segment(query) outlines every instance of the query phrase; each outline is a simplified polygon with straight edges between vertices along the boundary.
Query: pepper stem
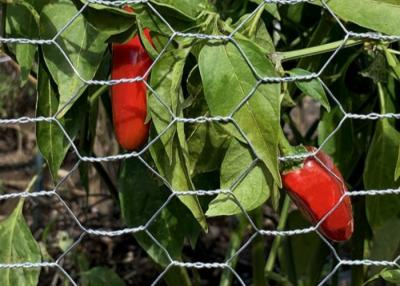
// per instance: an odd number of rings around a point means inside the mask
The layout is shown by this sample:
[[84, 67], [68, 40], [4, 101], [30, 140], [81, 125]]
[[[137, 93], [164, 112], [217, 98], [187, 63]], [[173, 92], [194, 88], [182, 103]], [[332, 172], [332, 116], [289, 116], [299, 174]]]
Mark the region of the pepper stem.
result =
[[[278, 146], [282, 157], [283, 156], [287, 156], [305, 153], [307, 152], [307, 150], [303, 145], [293, 146], [290, 144], [285, 135], [282, 128], [280, 128], [279, 139]], [[301, 168], [303, 164], [303, 160], [290, 160], [288, 161], [283, 161], [280, 168], [281, 169], [281, 173], [283, 172]]]

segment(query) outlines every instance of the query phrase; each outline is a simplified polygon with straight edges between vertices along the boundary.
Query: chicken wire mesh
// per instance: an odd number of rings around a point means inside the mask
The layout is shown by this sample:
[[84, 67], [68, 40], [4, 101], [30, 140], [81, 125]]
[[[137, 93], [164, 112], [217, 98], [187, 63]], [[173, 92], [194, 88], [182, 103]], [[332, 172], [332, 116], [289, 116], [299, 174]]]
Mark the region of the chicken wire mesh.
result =
[[[77, 240], [54, 261], [22, 261], [10, 263], [0, 262], [0, 269], [10, 269], [53, 268], [65, 275], [72, 285], [79, 285], [64, 268], [61, 262], [82, 240], [86, 236], [102, 236], [113, 237], [133, 234], [140, 232], [146, 233], [156, 246], [163, 250], [169, 261], [168, 265], [151, 284], [156, 285], [172, 267], [190, 268], [229, 269], [241, 285], [246, 285], [241, 277], [231, 265], [231, 261], [241, 253], [257, 236], [279, 236], [283, 237], [303, 235], [307, 233], [316, 232], [329, 248], [336, 262], [332, 270], [320, 281], [318, 285], [325, 285], [341, 266], [348, 265], [384, 266], [396, 268], [400, 268], [400, 254], [395, 260], [350, 260], [341, 258], [333, 244], [320, 234], [318, 228], [323, 222], [341, 203], [346, 197], [357, 196], [373, 196], [400, 195], [400, 189], [364, 190], [354, 190], [345, 192], [337, 204], [316, 225], [302, 229], [284, 230], [265, 230], [257, 227], [250, 215], [243, 207], [233, 192], [239, 181], [249, 173], [260, 160], [254, 147], [237, 121], [233, 117], [250, 99], [260, 85], [287, 82], [318, 80], [335, 104], [339, 107], [342, 117], [339, 123], [315, 152], [281, 157], [279, 161], [287, 161], [300, 160], [311, 157], [321, 162], [316, 155], [341, 127], [347, 120], [363, 120], [400, 119], [400, 114], [392, 113], [380, 114], [376, 113], [358, 114], [347, 112], [341, 103], [330, 90], [321, 78], [322, 73], [351, 39], [368, 39], [377, 41], [394, 42], [400, 40], [400, 36], [382, 34], [373, 32], [359, 33], [348, 30], [338, 17], [324, 0], [319, 1], [322, 6], [333, 18], [343, 31], [344, 36], [340, 45], [323, 64], [319, 71], [305, 76], [266, 77], [260, 75], [234, 36], [258, 11], [271, 3], [282, 5], [294, 5], [304, 2], [314, 2], [310, 0], [265, 0], [228, 35], [219, 35], [179, 32], [170, 25], [149, 0], [104, 1], [100, 0], [90, 0], [85, 2], [76, 14], [50, 39], [14, 38], [0, 37], [0, 43], [8, 43], [24, 45], [52, 45], [58, 48], [64, 59], [83, 83], [87, 85], [95, 85], [110, 86], [123, 83], [144, 82], [159, 103], [169, 112], [171, 119], [166, 128], [155, 137], [141, 151], [100, 157], [92, 157], [81, 154], [74, 141], [58, 118], [62, 108], [51, 117], [32, 117], [4, 118], [0, 119], [0, 125], [17, 125], [40, 122], [55, 123], [62, 132], [71, 145], [71, 150], [78, 156], [78, 161], [65, 177], [60, 181], [54, 189], [31, 192], [20, 192], [1, 194], [0, 201], [18, 198], [24, 198], [35, 199], [39, 197], [53, 197], [61, 203], [78, 226], [81, 234]], [[232, 110], [228, 116], [222, 116], [186, 118], [177, 116], [163, 100], [146, 80], [154, 65], [162, 58], [168, 47], [177, 37], [184, 38], [191, 38], [233, 44], [254, 74], [256, 82], [249, 94]], [[115, 80], [99, 80], [87, 79], [81, 74], [57, 40], [91, 4], [119, 7], [128, 4], [145, 4], [170, 30], [170, 36], [167, 43], [143, 76], [132, 78], [126, 78]], [[65, 181], [79, 166], [83, 162], [108, 162], [128, 159], [135, 158], [145, 165], [154, 175], [160, 179], [171, 192], [167, 199], [146, 223], [135, 227], [123, 228], [114, 230], [89, 228], [82, 224], [72, 209], [58, 193], [59, 187], [63, 185]], [[204, 124], [214, 122], [225, 124], [233, 124], [247, 142], [256, 158], [242, 173], [234, 182], [230, 189], [202, 190], [175, 190], [168, 181], [143, 158], [144, 153], [174, 125], [179, 123], [188, 124]], [[166, 249], [149, 230], [150, 226], [165, 207], [170, 203], [173, 198], [181, 196], [213, 196], [219, 194], [225, 194], [233, 199], [246, 217], [254, 232], [246, 242], [228, 259], [223, 262], [185, 262], [174, 260]], [[331, 174], [341, 181], [329, 168], [324, 166]], [[73, 96], [65, 105], [66, 106], [75, 100]], [[3, 57], [2, 62], [9, 60]]]

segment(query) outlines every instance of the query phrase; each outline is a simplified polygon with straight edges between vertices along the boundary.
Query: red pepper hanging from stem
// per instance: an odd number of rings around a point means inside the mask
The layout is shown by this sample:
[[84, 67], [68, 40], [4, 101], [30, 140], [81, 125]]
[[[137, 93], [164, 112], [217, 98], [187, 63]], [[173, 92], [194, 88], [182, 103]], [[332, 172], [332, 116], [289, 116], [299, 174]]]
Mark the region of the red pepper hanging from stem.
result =
[[[147, 112], [147, 99], [146, 95], [147, 89], [143, 81], [129, 83], [119, 83], [111, 87], [111, 95], [113, 119], [114, 129], [118, 143], [126, 150], [136, 150], [142, 146], [147, 140], [149, 133], [149, 123], [145, 123]], [[112, 67], [111, 76], [112, 80], [118, 80], [124, 78], [131, 78], [142, 77], [152, 64], [152, 60], [142, 45], [138, 34], [131, 39], [124, 44], [112, 44]], [[144, 30], [144, 34], [152, 45], [152, 42], [148, 28]], [[134, 11], [129, 7], [125, 5], [124, 9], [130, 12]]]
[[[323, 220], [319, 228], [322, 234], [334, 241], [344, 241], [349, 240], [353, 232], [353, 222], [351, 199], [347, 195], [340, 203], [340, 200], [347, 190], [342, 176], [330, 157], [321, 150], [316, 154], [316, 158], [310, 156], [300, 164], [291, 168], [281, 172], [283, 185], [286, 190], [304, 216], [314, 225]], [[293, 155], [294, 147], [290, 146], [282, 134], [281, 150], [284, 155]], [[307, 146], [303, 151], [315, 152], [317, 148]], [[328, 213], [333, 209], [332, 213]]]

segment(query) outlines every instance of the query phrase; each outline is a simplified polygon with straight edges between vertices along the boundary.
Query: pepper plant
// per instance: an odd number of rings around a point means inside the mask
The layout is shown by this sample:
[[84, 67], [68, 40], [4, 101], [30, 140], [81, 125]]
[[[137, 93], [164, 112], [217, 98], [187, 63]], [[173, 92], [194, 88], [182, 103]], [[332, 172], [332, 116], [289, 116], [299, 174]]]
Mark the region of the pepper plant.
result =
[[[335, 165], [329, 169], [344, 180], [345, 190], [398, 190], [400, 185], [399, 64], [400, 2], [396, 0], [338, 0], [316, 1], [208, 0], [91, 1], [77, 0], [2, 0], [2, 51], [19, 64], [23, 85], [29, 79], [37, 80], [36, 116], [54, 119], [36, 122], [37, 145], [55, 182], [59, 181], [57, 173], [68, 152], [72, 150], [81, 155], [80, 173], [83, 181], [87, 178], [87, 158], [92, 158], [100, 105], [105, 108], [111, 124], [113, 115], [118, 116], [118, 108], [111, 108], [110, 91], [123, 77], [110, 81], [113, 67], [112, 45], [125, 43], [137, 36], [153, 63], [143, 65], [142, 78], [131, 78], [131, 82], [146, 80], [147, 112], [146, 123], [150, 124], [149, 139], [133, 151], [120, 148], [121, 157], [108, 157], [104, 161], [120, 160], [115, 208], [120, 210], [121, 218], [128, 227], [143, 227], [132, 235], [161, 270], [168, 269], [162, 277], [168, 285], [191, 285], [196, 282], [196, 272], [183, 267], [171, 267], [171, 261], [188, 261], [183, 255], [184, 247], [196, 248], [199, 236], [208, 234], [209, 218], [229, 217], [240, 225], [232, 231], [228, 258], [243, 249], [247, 232], [256, 226], [258, 234], [252, 242], [252, 275], [247, 282], [253, 285], [318, 285], [338, 265], [335, 273], [344, 272], [353, 285], [380, 283], [400, 283], [398, 264], [400, 241], [400, 195], [394, 191], [385, 195], [362, 194], [351, 196], [354, 231], [351, 239], [343, 243], [335, 243], [324, 237], [325, 229], [318, 235], [314, 232], [293, 233], [284, 238], [280, 234], [267, 242], [261, 238], [266, 209], [272, 210], [277, 218], [274, 228], [280, 231], [307, 228], [311, 226], [292, 203], [282, 183], [281, 170], [301, 168], [307, 151], [303, 146], [314, 146], [331, 157]], [[38, 246], [22, 216], [22, 199], [12, 215], [0, 224], [0, 262], [36, 261], [41, 258]], [[19, 273], [9, 268], [0, 278], [1, 285], [13, 285], [17, 278], [21, 285], [37, 285], [40, 268]], [[219, 285], [236, 285], [231, 270], [224, 268]], [[366, 259], [393, 263], [352, 264], [348, 266], [343, 261]], [[329, 199], [316, 189], [309, 192], [321, 203]], [[330, 285], [338, 285], [342, 276], [334, 274]], [[3, 40], [8, 38], [31, 39], [29, 43]], [[127, 83], [125, 93], [138, 91]], [[231, 268], [235, 269], [237, 259], [228, 259]], [[307, 104], [312, 106], [311, 123], [307, 112]], [[299, 111], [306, 120], [306, 125], [297, 119]], [[342, 265], [332, 254], [339, 253]], [[25, 251], [15, 255], [19, 247]], [[128, 128], [120, 134], [130, 134]]]

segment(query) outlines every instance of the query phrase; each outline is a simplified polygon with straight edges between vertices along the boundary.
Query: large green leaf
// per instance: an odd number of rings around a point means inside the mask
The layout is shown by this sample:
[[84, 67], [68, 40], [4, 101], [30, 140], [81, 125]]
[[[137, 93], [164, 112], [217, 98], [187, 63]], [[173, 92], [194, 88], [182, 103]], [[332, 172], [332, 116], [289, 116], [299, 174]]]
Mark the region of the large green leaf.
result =
[[[274, 183], [270, 174], [263, 164], [258, 164], [250, 170], [250, 171], [245, 177], [240, 179], [240, 177], [255, 159], [248, 147], [237, 140], [233, 139], [230, 144], [221, 167], [221, 177], [220, 179], [221, 189], [232, 189], [241, 206], [247, 211], [253, 210], [265, 202], [268, 198]], [[220, 194], [212, 200], [206, 213], [207, 216], [232, 215], [241, 213], [242, 211], [231, 195], [224, 194]], [[232, 188], [238, 180], [239, 184], [233, 189]]]
[[[282, 247], [280, 247], [278, 252], [279, 256], [280, 264], [282, 268], [282, 272], [288, 276], [293, 284], [300, 283], [297, 285], [317, 285], [324, 267], [329, 250], [325, 243], [320, 239], [316, 233], [312, 232], [307, 234], [292, 236], [284, 238]], [[302, 229], [311, 226], [303, 217], [299, 211], [296, 210], [289, 213], [286, 229]]]
[[[61, 165], [70, 146], [70, 143], [61, 129], [59, 125], [55, 122], [38, 122], [36, 126], [36, 133], [38, 148], [48, 164], [53, 180], [57, 180], [57, 173]], [[38, 95], [37, 99], [36, 112], [37, 116], [51, 117], [57, 112], [59, 105], [59, 97], [54, 83], [51, 79], [46, 68], [45, 69], [43, 60], [41, 60], [39, 64], [39, 76], [37, 89]], [[75, 105], [64, 117], [58, 119], [69, 135], [73, 140], [78, 132], [81, 123], [80, 118], [84, 117], [85, 101], [80, 100], [79, 104]]]
[[[372, 247], [370, 251], [370, 258], [374, 260], [387, 260], [387, 261], [395, 259], [398, 255], [398, 247], [400, 247], [400, 220], [396, 217], [389, 219], [379, 226], [374, 228], [374, 236], [372, 242]], [[376, 273], [380, 268], [374, 267], [371, 272]]]
[[[191, 48], [190, 42], [184, 41], [181, 46], [177, 50], [171, 46], [154, 66], [152, 72], [150, 84], [156, 94], [149, 93], [149, 108], [153, 124], [158, 134], [163, 134], [158, 142], [152, 146], [152, 156], [160, 173], [168, 180], [174, 190], [179, 191], [186, 191], [194, 189], [189, 173], [188, 148], [184, 132], [184, 127], [183, 123], [177, 123], [172, 126], [165, 132], [165, 130], [173, 119], [170, 111], [175, 115], [182, 117], [183, 115], [182, 109], [183, 97], [181, 85], [183, 69], [186, 60]], [[200, 206], [196, 197], [190, 196], [179, 196], [181, 200], [192, 212], [199, 222], [205, 227], [205, 218]]]
[[[123, 163], [119, 177], [120, 200], [123, 217], [127, 224], [132, 227], [137, 227], [148, 222], [151, 217], [160, 209], [168, 198], [169, 192], [164, 188], [159, 188], [157, 182], [153, 179], [149, 170], [140, 162], [136, 159], [124, 161]], [[196, 228], [196, 224], [189, 212], [183, 207], [175, 197], [167, 206], [166, 205], [148, 228], [151, 233], [168, 251], [172, 258], [176, 259], [180, 259], [182, 249], [185, 235], [191, 232], [191, 228]], [[150, 256], [154, 260], [162, 266], [167, 266], [169, 262], [167, 257], [164, 251], [154, 243], [148, 235], [143, 232], [138, 232], [134, 236]]]
[[[214, 44], [206, 45], [201, 51], [199, 57], [199, 66], [204, 88], [204, 92], [211, 114], [215, 116], [228, 116], [254, 88], [258, 81], [249, 66], [237, 48], [231, 43], [225, 44]], [[234, 118], [244, 132], [260, 158], [266, 165], [276, 182], [281, 185], [278, 166], [278, 142], [280, 110], [280, 84], [267, 84], [259, 86], [249, 100], [234, 114]], [[257, 71], [262, 76], [276, 76], [274, 67], [258, 47], [249, 41], [238, 40], [239, 44]], [[227, 129], [239, 139], [243, 140], [239, 132], [232, 125], [226, 125]]]
[[[306, 95], [307, 95], [320, 102], [323, 107], [329, 112], [330, 110], [330, 105], [328, 99], [326, 95], [325, 90], [321, 84], [317, 79], [314, 79], [310, 81], [295, 81], [296, 86]], [[289, 74], [295, 76], [304, 76], [311, 75], [311, 72], [308, 71], [300, 68], [295, 68], [291, 70], [290, 69]]]
[[[400, 134], [386, 119], [377, 122], [375, 133], [368, 152], [363, 176], [365, 189], [379, 189], [396, 188], [400, 186], [400, 181], [394, 181], [394, 174], [396, 166], [396, 162], [393, 158], [397, 159], [400, 141]], [[368, 196], [366, 200], [367, 212], [368, 220], [373, 229], [382, 225], [390, 218], [400, 217], [400, 196], [386, 196]]]
[[[34, 7], [36, 11], [40, 14], [41, 10], [42, 12], [43, 7], [52, 2], [54, 0], [23, 0], [24, 3], [28, 3]], [[22, 2], [22, 1], [16, 1], [17, 2]]]
[[[400, 1], [396, 0], [329, 0], [325, 2], [335, 14], [344, 20], [352, 22], [364, 27], [380, 32], [392, 35], [400, 35], [400, 20], [399, 16], [400, 12]], [[310, 3], [321, 5], [321, 1], [314, 1]]]
[[[7, 36], [11, 37], [35, 39], [39, 38], [39, 16], [35, 9], [28, 2], [19, 2], [14, 4], [8, 4], [6, 12], [6, 32]], [[21, 79], [23, 85], [26, 82], [34, 61], [37, 48], [37, 45], [25, 44], [17, 44], [15, 48], [15, 55], [21, 69]]]
[[124, 286], [126, 285], [124, 281], [118, 275], [118, 274], [111, 269], [106, 267], [94, 267], [89, 270], [82, 273], [82, 285], [85, 286]]
[[[172, 47], [166, 51], [153, 67], [152, 70], [150, 84], [156, 94], [149, 92], [149, 108], [153, 124], [155, 127], [158, 133], [163, 132], [173, 119], [172, 115], [182, 116], [182, 107], [183, 97], [181, 85], [183, 70], [187, 57], [191, 49], [190, 42], [186, 41], [184, 47], [176, 49]], [[167, 154], [171, 161], [172, 145], [173, 138], [177, 131], [177, 128], [183, 130], [183, 124], [175, 124], [166, 131], [161, 138], [162, 143], [164, 144]]]
[[[189, 172], [189, 164], [185, 158], [182, 148], [176, 135], [172, 140], [171, 157], [168, 156], [164, 147], [160, 140], [158, 140], [151, 145], [150, 150], [151, 155], [161, 176], [167, 180], [175, 192], [184, 191], [195, 190]], [[183, 196], [179, 196], [179, 198], [188, 208], [199, 223], [204, 229], [207, 229], [205, 217], [197, 197], [192, 195], [187, 195]], [[150, 136], [153, 138], [157, 135], [153, 129]]]
[[216, 123], [205, 123], [201, 124], [197, 124], [188, 137], [188, 144], [190, 160], [190, 174], [194, 174], [211, 172], [219, 169], [224, 155], [229, 143], [229, 138], [221, 127]]
[[205, 4], [208, 1], [200, 0], [202, 1], [192, 0], [180, 0], [176, 1], [172, 0], [159, 0], [155, 1], [151, 1], [153, 6], [161, 16], [162, 18], [157, 14], [146, 4], [135, 5], [134, 9], [138, 21], [142, 27], [146, 27], [155, 32], [170, 36], [173, 32], [171, 28], [175, 31], [184, 32], [196, 26], [196, 18], [200, 12], [204, 10]]
[[398, 157], [396, 167], [395, 174], [395, 178], [393, 179], [398, 180], [400, 177], [400, 147], [399, 145]]
[[[78, 15], [74, 20], [56, 39], [57, 43], [66, 54], [74, 67], [79, 73], [83, 79], [90, 80], [94, 77], [103, 57], [104, 52], [107, 47], [106, 40], [108, 36], [106, 33], [100, 33], [90, 25], [82, 15]], [[73, 103], [82, 93], [86, 85], [78, 76], [56, 45], [43, 45], [43, 51], [45, 60], [52, 77], [57, 84], [60, 96], [59, 105], [59, 109], [64, 108], [62, 114], [66, 113]], [[41, 38], [49, 39], [54, 37], [79, 12], [76, 8], [70, 1], [59, 0], [45, 6], [42, 11], [40, 18], [40, 34]], [[69, 102], [73, 96], [73, 101]]]
[[207, 6], [207, 0], [152, 0], [151, 2], [155, 3], [158, 9], [164, 11], [168, 14], [171, 14], [179, 18], [183, 17], [194, 21], [198, 14], [204, 10]]
[[[137, 17], [138, 24], [140, 24], [140, 26], [148, 28], [152, 31], [162, 34], [170, 36], [172, 32], [168, 25], [154, 13], [154, 11], [150, 9], [147, 5], [141, 5], [137, 7], [135, 7], [135, 13]], [[177, 23], [179, 24], [182, 22], [178, 21]]]
[[[344, 116], [338, 106], [335, 106], [330, 113], [324, 113], [318, 125], [318, 142], [320, 146], [324, 141], [323, 150], [333, 158], [336, 164], [341, 171], [345, 178], [350, 175], [360, 157], [360, 153], [357, 147], [348, 148], [350, 146], [356, 146], [357, 142], [354, 136], [354, 130], [353, 121], [349, 120], [345, 121], [339, 130], [336, 131], [332, 137], [332, 131], [333, 133]], [[330, 137], [329, 141], [325, 142], [329, 135]]]
[[[0, 263], [21, 263], [26, 262], [37, 263], [41, 262], [40, 248], [27, 225], [22, 213], [24, 200], [20, 200], [16, 207], [9, 217], [0, 223]], [[40, 268], [22, 268], [10, 269], [4, 268], [0, 270], [0, 285], [5, 286], [13, 286], [17, 285], [32, 286], [38, 285], [38, 283]]]
[[[391, 126], [388, 120], [385, 119], [378, 122], [376, 128], [374, 136], [368, 151], [363, 177], [364, 181], [364, 185], [366, 189], [377, 189], [379, 190], [393, 188], [398, 188], [400, 185], [400, 180], [394, 181], [394, 174], [396, 166], [396, 161], [392, 158], [396, 158], [400, 142], [400, 134], [395, 128]], [[371, 259], [382, 259], [389, 260], [395, 257], [400, 245], [400, 197], [396, 195], [383, 195], [379, 196], [366, 196], [366, 212], [368, 221], [374, 234], [371, 252]], [[379, 271], [379, 268], [374, 268], [373, 272]]]
[[386, 61], [392, 72], [393, 77], [394, 77], [398, 80], [400, 80], [400, 63], [398, 59], [395, 54], [391, 53], [384, 45], [383, 47], [386, 59]]
[[[368, 120], [346, 120], [342, 122], [344, 115], [338, 105], [334, 105], [329, 113], [322, 110], [322, 117], [318, 126], [318, 144], [323, 146], [323, 150], [331, 156], [346, 180], [349, 179], [357, 167], [359, 161], [363, 159], [365, 151], [372, 137], [372, 128], [375, 122]], [[333, 74], [335, 78], [342, 74], [348, 76], [340, 76], [329, 88], [336, 98], [339, 101], [346, 112], [354, 113], [367, 114], [373, 111], [375, 104], [367, 94], [354, 91], [348, 83], [347, 79], [352, 73], [351, 67], [360, 53], [349, 50], [344, 50], [348, 52], [338, 55], [335, 66], [330, 66], [328, 74]], [[338, 127], [341, 122], [340, 129]]]
[[[222, 161], [227, 148], [229, 145], [230, 138], [227, 133], [223, 128], [219, 122], [209, 122], [208, 123], [196, 124], [185, 124], [185, 130], [188, 135], [187, 138], [190, 160], [190, 173], [191, 175], [219, 170]], [[189, 74], [187, 81], [187, 90], [190, 96], [184, 101], [185, 111], [185, 116], [192, 118], [202, 116], [208, 116], [210, 112], [204, 97], [202, 84], [200, 75], [197, 65]]]
[[[53, 122], [38, 122], [36, 126], [36, 134], [38, 147], [41, 153], [46, 160], [54, 180], [56, 180], [58, 171], [65, 157], [69, 144], [57, 123]], [[43, 67], [44, 63], [42, 61], [39, 65], [39, 74], [37, 92], [38, 92], [36, 112], [36, 116], [43, 116], [48, 117], [52, 116], [57, 112], [59, 104], [58, 95], [46, 69]]]
[[[116, 7], [103, 5], [99, 4], [91, 3], [84, 9], [83, 14], [87, 20], [95, 29], [104, 34], [110, 36], [122, 33], [126, 31], [132, 27], [135, 23], [135, 17], [133, 13], [124, 10]], [[79, 9], [88, 1], [82, 0], [74, 0]]]

